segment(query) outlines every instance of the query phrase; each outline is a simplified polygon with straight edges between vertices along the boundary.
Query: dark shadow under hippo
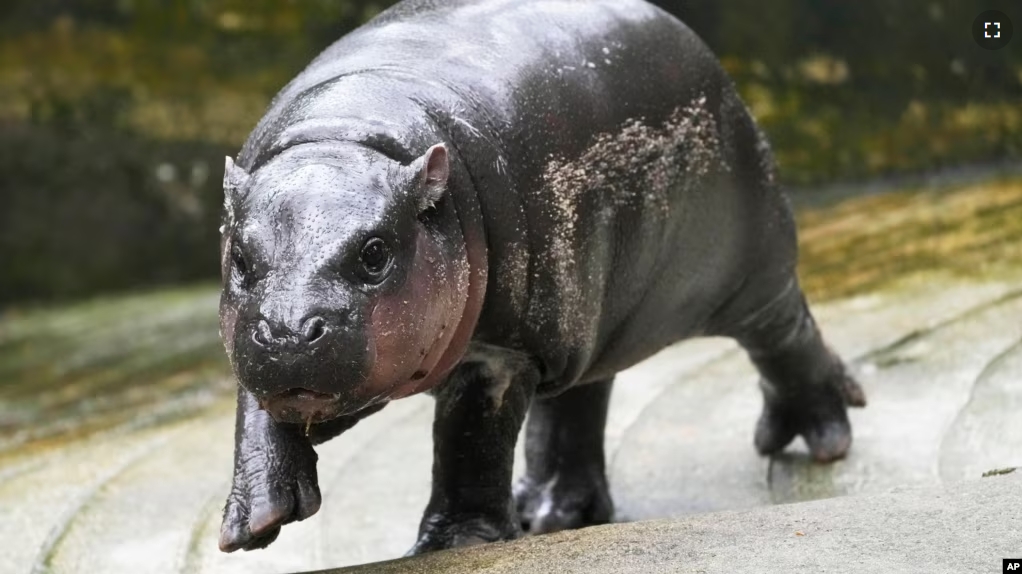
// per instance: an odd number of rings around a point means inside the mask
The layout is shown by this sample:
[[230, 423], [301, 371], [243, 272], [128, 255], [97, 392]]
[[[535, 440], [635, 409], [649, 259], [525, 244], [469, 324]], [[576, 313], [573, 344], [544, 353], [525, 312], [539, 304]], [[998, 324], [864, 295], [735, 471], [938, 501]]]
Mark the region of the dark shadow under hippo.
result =
[[[332, 45], [281, 92], [225, 174], [221, 332], [239, 384], [234, 484], [225, 509], [220, 545], [223, 550], [265, 548], [288, 522], [307, 518], [320, 508], [314, 445], [336, 436], [391, 400], [426, 391], [436, 397], [432, 494], [412, 553], [517, 537], [522, 531], [547, 532], [610, 521], [613, 513], [604, 471], [603, 430], [614, 375], [680, 339], [711, 335], [733, 337], [747, 350], [761, 374], [765, 404], [754, 441], [762, 454], [779, 451], [800, 434], [818, 462], [843, 457], [852, 442], [845, 406], [865, 404], [863, 392], [821, 338], [796, 280], [796, 232], [790, 208], [776, 181], [769, 147], [715, 58], [694, 33], [671, 16], [640, 0], [410, 1], [400, 3]], [[513, 446], [528, 412], [526, 477], [512, 488]]]

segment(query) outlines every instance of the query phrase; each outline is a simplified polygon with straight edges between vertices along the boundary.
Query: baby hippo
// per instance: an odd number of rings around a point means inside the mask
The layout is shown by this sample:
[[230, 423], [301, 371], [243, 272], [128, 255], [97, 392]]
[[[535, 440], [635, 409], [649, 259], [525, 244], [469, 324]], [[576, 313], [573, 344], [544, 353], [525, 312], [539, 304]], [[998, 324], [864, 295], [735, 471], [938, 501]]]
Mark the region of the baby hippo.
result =
[[[764, 406], [755, 431], [755, 446], [763, 454], [778, 452], [800, 434], [817, 462], [843, 457], [852, 442], [846, 407], [864, 405], [864, 393], [823, 341], [796, 280], [796, 229], [767, 144], [712, 53], [687, 26], [642, 0], [405, 0], [331, 46], [279, 93], [234, 162], [226, 161], [220, 330], [239, 384], [234, 479], [224, 514], [219, 546], [226, 551], [261, 548], [274, 541], [282, 525], [314, 515], [321, 505], [313, 446], [336, 436], [393, 400], [426, 391], [436, 399], [432, 493], [411, 554], [516, 537], [523, 531], [547, 532], [609, 522], [614, 514], [605, 476], [603, 434], [613, 376], [671, 344], [695, 336], [729, 336], [742, 344], [761, 374]], [[526, 475], [512, 486], [513, 449], [528, 412]]]

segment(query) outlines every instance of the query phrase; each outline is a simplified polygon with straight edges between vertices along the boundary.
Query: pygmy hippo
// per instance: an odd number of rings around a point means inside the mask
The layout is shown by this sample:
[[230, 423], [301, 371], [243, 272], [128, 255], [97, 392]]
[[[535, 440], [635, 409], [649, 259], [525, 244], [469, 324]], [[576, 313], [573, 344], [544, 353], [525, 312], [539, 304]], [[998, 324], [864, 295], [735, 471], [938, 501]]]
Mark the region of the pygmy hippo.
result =
[[[426, 391], [436, 398], [432, 492], [411, 554], [446, 548], [608, 522], [613, 514], [605, 473], [603, 434], [613, 376], [676, 341], [695, 336], [726, 336], [738, 340], [759, 370], [765, 402], [753, 439], [759, 453], [775, 453], [801, 434], [817, 462], [845, 456], [852, 438], [845, 407], [865, 404], [865, 396], [842, 362], [823, 342], [796, 279], [796, 234], [791, 210], [777, 183], [770, 148], [712, 53], [686, 25], [642, 0], [404, 0], [332, 45], [279, 93], [234, 162], [226, 160], [220, 330], [239, 385], [234, 476], [220, 535], [221, 550], [265, 548], [283, 525], [312, 516], [321, 505], [313, 446], [336, 436], [393, 400]], [[525, 477], [512, 486], [513, 448], [528, 411]]]

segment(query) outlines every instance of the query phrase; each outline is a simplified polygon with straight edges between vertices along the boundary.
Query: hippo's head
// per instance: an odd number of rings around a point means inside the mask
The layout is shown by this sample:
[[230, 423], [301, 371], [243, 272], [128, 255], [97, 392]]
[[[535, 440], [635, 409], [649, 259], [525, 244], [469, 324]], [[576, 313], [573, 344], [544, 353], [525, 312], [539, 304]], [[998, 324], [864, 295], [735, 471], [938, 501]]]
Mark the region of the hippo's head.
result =
[[450, 366], [452, 354], [462, 353], [450, 343], [462, 320], [469, 293], [470, 273], [465, 246], [453, 201], [447, 199], [449, 156], [443, 144], [435, 145], [416, 160], [403, 165], [370, 148], [353, 143], [308, 144], [288, 149], [249, 175], [228, 158], [225, 173], [225, 212], [221, 252], [223, 287], [221, 302], [221, 334], [238, 380], [276, 420], [286, 422], [319, 422], [363, 409], [372, 404], [425, 390]]

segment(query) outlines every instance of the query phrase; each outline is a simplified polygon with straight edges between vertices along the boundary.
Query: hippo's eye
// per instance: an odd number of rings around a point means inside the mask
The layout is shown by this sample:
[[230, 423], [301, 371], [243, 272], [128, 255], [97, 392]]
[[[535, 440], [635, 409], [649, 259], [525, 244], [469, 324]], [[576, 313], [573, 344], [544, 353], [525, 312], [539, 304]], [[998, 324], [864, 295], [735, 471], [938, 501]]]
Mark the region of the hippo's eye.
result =
[[241, 277], [247, 276], [249, 269], [244, 256], [240, 248], [237, 244], [233, 244], [231, 252], [231, 260], [235, 269]]
[[377, 281], [381, 280], [391, 264], [392, 259], [391, 250], [385, 241], [378, 237], [371, 237], [363, 245], [360, 254], [360, 261], [366, 273], [370, 279]]

